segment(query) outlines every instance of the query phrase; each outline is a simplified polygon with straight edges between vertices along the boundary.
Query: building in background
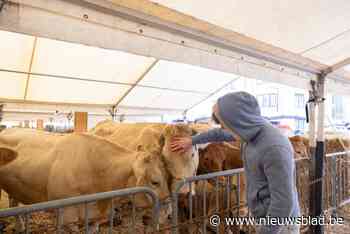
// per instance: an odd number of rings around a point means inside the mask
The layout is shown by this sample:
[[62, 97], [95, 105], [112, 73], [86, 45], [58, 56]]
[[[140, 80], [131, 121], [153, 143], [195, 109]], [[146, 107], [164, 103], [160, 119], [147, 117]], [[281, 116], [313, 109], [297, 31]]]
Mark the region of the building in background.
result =
[[[218, 98], [226, 93], [238, 91], [246, 91], [254, 95], [257, 99], [261, 108], [262, 115], [275, 125], [280, 127], [284, 131], [291, 131], [295, 134], [302, 134], [307, 130], [307, 126], [305, 112], [305, 106], [308, 100], [308, 91], [301, 89], [279, 84], [255, 80], [241, 77], [204, 102], [189, 111], [189, 119], [204, 122], [210, 118], [211, 114], [211, 108]], [[329, 94], [326, 98], [326, 129], [330, 131], [348, 131], [347, 129], [350, 124], [350, 107], [350, 100], [350, 96], [340, 96], [333, 94]], [[287, 133], [289, 136], [291, 133]]]

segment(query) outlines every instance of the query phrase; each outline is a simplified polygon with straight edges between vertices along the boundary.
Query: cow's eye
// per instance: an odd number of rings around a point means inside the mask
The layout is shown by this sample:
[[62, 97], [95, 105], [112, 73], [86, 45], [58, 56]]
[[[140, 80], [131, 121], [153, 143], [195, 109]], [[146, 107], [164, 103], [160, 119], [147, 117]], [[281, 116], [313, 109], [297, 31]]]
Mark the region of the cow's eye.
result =
[[157, 181], [153, 181], [150, 183], [154, 186], [159, 186], [161, 184]]

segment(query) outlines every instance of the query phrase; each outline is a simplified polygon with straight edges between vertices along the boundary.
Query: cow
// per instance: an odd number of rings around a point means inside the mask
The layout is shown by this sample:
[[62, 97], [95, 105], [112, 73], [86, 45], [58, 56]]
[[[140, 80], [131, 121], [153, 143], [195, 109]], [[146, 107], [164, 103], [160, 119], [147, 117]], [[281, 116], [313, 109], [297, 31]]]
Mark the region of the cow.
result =
[[[187, 177], [195, 176], [199, 161], [197, 152], [193, 150], [184, 153], [172, 152], [170, 148], [170, 143], [173, 137], [181, 137], [190, 136], [196, 133], [192, 128], [184, 124], [173, 124], [151, 123], [136, 123], [132, 124], [128, 123], [116, 123], [107, 120], [97, 124], [95, 128], [90, 131], [92, 134], [101, 136], [113, 142], [123, 146], [131, 150], [136, 150], [141, 147], [147, 148], [151, 147], [153, 152], [160, 152], [161, 156], [165, 163], [166, 167], [172, 178], [171, 192], [176, 190], [177, 183]], [[189, 187], [184, 187], [179, 193], [185, 194], [189, 192]]]
[[339, 138], [331, 137], [327, 139], [326, 140], [326, 153], [332, 153], [341, 152], [345, 151], [350, 150], [350, 140], [346, 138], [343, 137]]
[[[21, 203], [28, 204], [82, 195], [108, 191], [137, 186], [147, 186], [153, 189], [160, 199], [168, 198], [170, 193], [168, 185], [170, 177], [165, 168], [164, 163], [159, 156], [145, 151], [132, 151], [124, 148], [103, 138], [89, 134], [69, 134], [58, 138], [53, 146], [41, 151], [37, 149], [39, 142], [45, 135], [40, 133], [32, 137], [33, 141], [28, 138], [17, 142], [12, 138], [0, 135], [0, 153], [1, 157], [0, 176], [0, 184], [5, 191]], [[94, 209], [90, 212], [91, 218], [102, 220], [107, 217], [110, 201], [99, 201]], [[64, 210], [64, 223], [73, 222], [84, 218], [82, 207], [71, 207]], [[151, 203], [146, 195], [136, 195], [135, 200], [136, 205], [140, 207], [148, 207]]]
[[199, 161], [198, 174], [204, 174], [219, 171], [232, 169], [241, 168], [243, 167], [243, 163], [240, 154], [240, 149], [227, 143], [212, 143], [203, 148], [199, 148]]
[[301, 136], [292, 136], [294, 137], [289, 137], [289, 141], [291, 142], [294, 152], [294, 158], [296, 159], [305, 158], [309, 158], [309, 139]]

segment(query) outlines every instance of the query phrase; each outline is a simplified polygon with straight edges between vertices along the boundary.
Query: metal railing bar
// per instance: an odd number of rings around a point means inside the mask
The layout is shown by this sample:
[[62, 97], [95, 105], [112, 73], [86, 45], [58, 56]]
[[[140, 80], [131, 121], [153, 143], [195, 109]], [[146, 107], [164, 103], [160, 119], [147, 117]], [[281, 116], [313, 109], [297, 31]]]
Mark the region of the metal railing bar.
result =
[[230, 178], [232, 177], [226, 177], [226, 209], [229, 210], [230, 208]]
[[176, 193], [173, 193], [172, 198], [172, 210], [173, 208], [172, 213], [172, 234], [176, 234], [177, 232], [178, 216], [177, 212], [178, 206], [178, 197]]
[[132, 230], [134, 234], [136, 231], [136, 226], [135, 228], [136, 220], [136, 212], [135, 199], [135, 195], [132, 195]]
[[85, 220], [84, 218], [85, 222], [85, 233], [88, 234], [89, 232], [89, 219], [88, 217], [89, 213], [88, 208], [88, 204], [86, 201], [84, 204], [84, 210]]
[[190, 234], [192, 234], [193, 230], [192, 231], [193, 223], [193, 212], [192, 207], [193, 209], [192, 205], [193, 207], [192, 196], [192, 182], [190, 182], [189, 185], [189, 191], [190, 189], [189, 197], [189, 201], [190, 215], [189, 213], [190, 217], [190, 226], [189, 231], [190, 229]]
[[242, 168], [237, 168], [239, 169], [234, 169], [221, 171], [212, 173], [195, 176], [188, 177], [177, 183], [177, 186], [174, 193], [178, 193], [181, 188], [186, 184], [190, 182], [201, 181], [211, 179], [213, 179], [217, 177], [223, 176], [223, 177], [227, 176], [231, 176], [244, 172], [244, 169]]
[[57, 229], [57, 233], [60, 234], [61, 234], [62, 230], [63, 218], [63, 208], [58, 208], [57, 211], [57, 226], [56, 224]]
[[[216, 208], [215, 210], [218, 215], [219, 211], [219, 177], [216, 177], [215, 180], [215, 194], [216, 204]], [[219, 225], [217, 225], [216, 228], [216, 233], [220, 232], [219, 231]]]
[[207, 210], [206, 203], [207, 187], [207, 183], [204, 183], [204, 187], [203, 200], [203, 215], [205, 218], [203, 221], [203, 233], [206, 234], [206, 223], [207, 213], [206, 208]]
[[237, 177], [237, 208], [238, 206], [237, 213], [238, 218], [240, 215], [240, 204], [241, 206], [240, 202], [240, 198], [241, 200], [240, 195], [240, 191], [241, 187], [240, 182], [240, 174], [238, 174]]
[[114, 213], [115, 212], [114, 209], [114, 202], [112, 198], [111, 201], [110, 211], [109, 224], [109, 234], [112, 234], [113, 230]]
[[145, 193], [149, 194], [152, 198], [155, 208], [155, 209], [159, 211], [159, 200], [157, 196], [153, 190], [147, 187], [137, 187], [133, 188], [130, 188], [100, 193], [88, 195], [84, 195], [77, 197], [73, 197], [64, 199], [49, 201], [21, 207], [17, 207], [8, 209], [0, 210], [0, 217], [16, 216], [20, 214], [31, 213], [51, 209], [55, 209], [82, 204], [83, 203], [87, 203], [94, 202], [100, 200], [109, 199], [115, 197], [128, 196], [134, 194], [141, 193]]
[[350, 156], [350, 151], [342, 151], [344, 152], [339, 152], [326, 154], [326, 157], [330, 157], [341, 156]]
[[24, 219], [25, 217], [25, 234], [29, 234], [29, 226], [28, 222], [29, 218], [28, 216], [29, 216], [28, 212], [27, 215], [26, 213]]

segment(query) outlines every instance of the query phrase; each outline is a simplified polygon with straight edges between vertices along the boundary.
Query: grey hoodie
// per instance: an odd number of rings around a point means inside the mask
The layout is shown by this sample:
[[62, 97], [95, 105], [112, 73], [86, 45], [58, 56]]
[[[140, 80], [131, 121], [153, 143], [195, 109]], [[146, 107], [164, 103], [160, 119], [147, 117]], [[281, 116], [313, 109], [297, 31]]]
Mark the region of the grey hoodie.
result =
[[[241, 153], [244, 164], [245, 173], [247, 182], [247, 198], [248, 206], [254, 217], [295, 217], [300, 216], [298, 197], [295, 182], [295, 166], [293, 154], [293, 149], [287, 137], [284, 136], [261, 116], [260, 109], [255, 97], [245, 92], [234, 92], [221, 97], [218, 101], [219, 116], [228, 128], [238, 135], [239, 135], [243, 142]], [[218, 141], [231, 141], [235, 139], [227, 130], [217, 129], [192, 137], [193, 144], [199, 144]], [[279, 226], [262, 226], [260, 230], [260, 234], [271, 234], [278, 233]]]

